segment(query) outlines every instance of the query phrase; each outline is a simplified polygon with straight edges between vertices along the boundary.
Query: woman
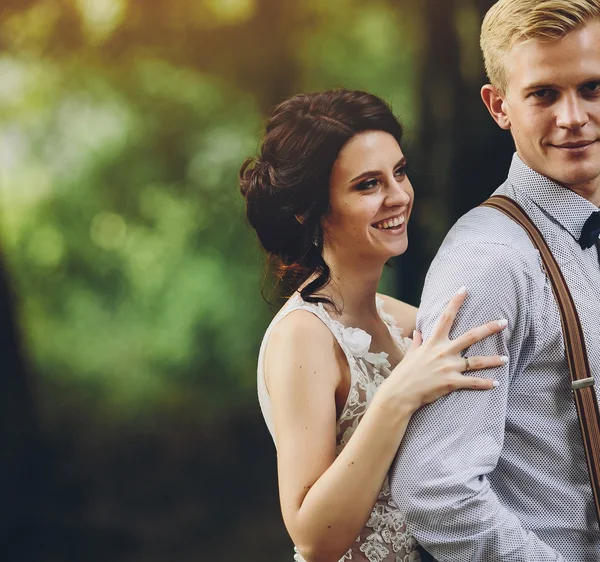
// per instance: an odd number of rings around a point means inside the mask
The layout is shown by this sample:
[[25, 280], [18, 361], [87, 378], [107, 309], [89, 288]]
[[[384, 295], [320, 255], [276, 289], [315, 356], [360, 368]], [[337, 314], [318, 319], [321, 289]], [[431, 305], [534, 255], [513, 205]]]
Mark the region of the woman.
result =
[[452, 391], [462, 389], [491, 390], [496, 381], [465, 376], [461, 372], [501, 366], [505, 357], [460, 357], [461, 350], [505, 327], [505, 321], [493, 321], [450, 342], [448, 336], [454, 319], [467, 293], [463, 287], [451, 301], [430, 338], [423, 345], [420, 333], [415, 331], [412, 343], [401, 334], [415, 330], [416, 308], [376, 293], [384, 264], [407, 249], [407, 227], [413, 204], [413, 190], [406, 173], [406, 160], [400, 147], [402, 128], [387, 105], [379, 98], [364, 92], [341, 90], [295, 96], [279, 105], [270, 116], [259, 158], [246, 161], [240, 171], [241, 190], [246, 200], [247, 217], [275, 268], [281, 290], [290, 297], [266, 331], [259, 357], [258, 385], [261, 408], [277, 447], [280, 500], [285, 525], [297, 547], [296, 559], [317, 562], [360, 560], [372, 562], [419, 560], [416, 541], [408, 534], [403, 516], [392, 504], [386, 476], [412, 414], [419, 408]]

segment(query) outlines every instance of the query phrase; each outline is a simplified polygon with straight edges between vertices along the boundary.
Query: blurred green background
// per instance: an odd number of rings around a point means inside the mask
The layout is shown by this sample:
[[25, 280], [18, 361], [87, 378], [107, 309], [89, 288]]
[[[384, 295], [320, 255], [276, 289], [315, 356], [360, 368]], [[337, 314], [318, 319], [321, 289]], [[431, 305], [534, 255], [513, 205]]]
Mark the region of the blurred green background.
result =
[[291, 561], [292, 546], [279, 516], [274, 449], [257, 406], [255, 378], [258, 345], [274, 310], [261, 299], [264, 265], [255, 237], [245, 222], [236, 173], [245, 157], [256, 154], [267, 110], [287, 96], [302, 91], [340, 87], [366, 89], [387, 99], [406, 127], [405, 152], [417, 198], [410, 229], [410, 249], [383, 281], [387, 291], [417, 305], [424, 274], [445, 232], [458, 216], [481, 201], [503, 180], [512, 150], [509, 136], [496, 129], [478, 97], [484, 78], [478, 46], [479, 23], [492, 0], [55, 0], [0, 0], [0, 330], [1, 376], [0, 543], [1, 560], [53, 562]]

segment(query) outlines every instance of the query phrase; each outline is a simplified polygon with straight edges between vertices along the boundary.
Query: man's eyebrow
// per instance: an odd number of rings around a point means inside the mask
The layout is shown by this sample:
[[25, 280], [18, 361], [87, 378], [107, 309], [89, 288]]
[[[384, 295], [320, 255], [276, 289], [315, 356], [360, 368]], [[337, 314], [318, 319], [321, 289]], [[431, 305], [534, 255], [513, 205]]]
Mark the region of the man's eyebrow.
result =
[[[556, 89], [559, 87], [555, 84], [549, 83], [533, 83], [528, 85], [523, 88], [524, 91], [531, 91], [547, 89]], [[592, 76], [587, 78], [579, 83], [579, 87], [583, 86], [587, 84], [596, 82], [600, 82], [600, 76]]]
[[584, 86], [591, 83], [599, 83], [600, 81], [600, 76], [596, 75], [597, 76], [593, 76], [585, 80], [580, 83], [580, 86]]
[[551, 89], [556, 88], [556, 85], [551, 84], [547, 83], [533, 83], [529, 85], [528, 85], [523, 88], [524, 91], [536, 90]]
[[[378, 176], [383, 173], [379, 170], [372, 170], [368, 171], [365, 171], [354, 178], [348, 183], [352, 183], [360, 179], [367, 177]], [[406, 157], [404, 157], [394, 166], [394, 170], [395, 169], [401, 166], [406, 165]]]

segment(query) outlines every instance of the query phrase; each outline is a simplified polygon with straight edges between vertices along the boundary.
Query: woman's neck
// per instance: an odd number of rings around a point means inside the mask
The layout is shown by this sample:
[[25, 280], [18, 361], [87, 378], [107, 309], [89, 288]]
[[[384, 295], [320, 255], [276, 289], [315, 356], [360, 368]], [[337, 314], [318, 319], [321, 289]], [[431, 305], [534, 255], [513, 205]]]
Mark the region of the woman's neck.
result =
[[364, 319], [377, 316], [376, 299], [377, 288], [382, 274], [383, 266], [372, 266], [362, 263], [343, 264], [330, 257], [327, 261], [331, 271], [330, 282], [318, 293], [329, 297], [338, 309], [342, 312], [342, 316], [354, 319]]

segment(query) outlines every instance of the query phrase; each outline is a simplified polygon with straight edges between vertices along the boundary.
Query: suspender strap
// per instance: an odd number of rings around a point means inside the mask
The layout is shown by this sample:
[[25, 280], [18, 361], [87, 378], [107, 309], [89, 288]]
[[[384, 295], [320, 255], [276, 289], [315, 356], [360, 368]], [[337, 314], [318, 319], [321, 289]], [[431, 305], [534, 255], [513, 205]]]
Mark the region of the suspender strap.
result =
[[565, 280], [557, 263], [540, 231], [520, 206], [513, 200], [504, 196], [493, 196], [481, 205], [493, 208], [503, 213], [523, 227], [534, 245], [539, 251], [560, 312], [562, 329], [567, 361], [571, 379], [571, 387], [573, 392], [581, 430], [592, 491], [598, 520], [600, 525], [600, 413], [594, 385], [594, 379], [591, 374], [582, 328], [575, 305]]

